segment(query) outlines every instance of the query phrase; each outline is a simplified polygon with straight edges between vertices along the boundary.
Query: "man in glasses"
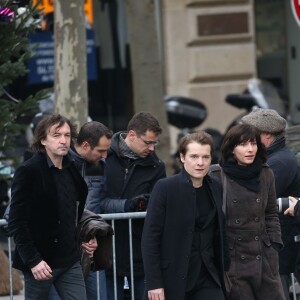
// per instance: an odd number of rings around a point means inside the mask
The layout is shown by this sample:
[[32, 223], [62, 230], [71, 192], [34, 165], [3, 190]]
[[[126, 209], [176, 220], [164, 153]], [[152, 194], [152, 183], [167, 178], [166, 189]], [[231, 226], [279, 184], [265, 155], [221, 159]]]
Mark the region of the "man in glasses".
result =
[[[157, 119], [150, 112], [139, 112], [132, 117], [128, 124], [127, 131], [117, 133], [113, 135], [110, 149], [106, 161], [106, 173], [108, 194], [109, 198], [101, 199], [100, 206], [101, 213], [110, 213], [123, 212], [142, 211], [146, 210], [148, 199], [154, 185], [159, 179], [166, 176], [165, 165], [157, 156], [155, 152], [155, 148], [158, 144], [160, 135], [162, 130]], [[117, 286], [117, 300], [123, 300], [123, 294], [124, 278], [125, 276], [130, 280], [130, 267], [129, 238], [128, 221], [124, 220], [118, 220], [115, 224], [116, 254]], [[134, 291], [136, 300], [142, 300], [144, 293], [144, 275], [141, 251], [141, 237], [143, 229], [144, 219], [135, 219], [132, 224], [134, 282]], [[107, 271], [107, 288], [108, 300], [114, 300], [113, 275], [112, 271]]]

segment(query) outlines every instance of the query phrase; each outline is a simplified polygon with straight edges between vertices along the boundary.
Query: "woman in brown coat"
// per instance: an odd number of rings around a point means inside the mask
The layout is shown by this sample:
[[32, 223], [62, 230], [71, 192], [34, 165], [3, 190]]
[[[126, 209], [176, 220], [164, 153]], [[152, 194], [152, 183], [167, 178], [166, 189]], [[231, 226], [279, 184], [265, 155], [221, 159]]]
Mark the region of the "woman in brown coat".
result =
[[282, 288], [279, 275], [278, 251], [282, 246], [280, 227], [278, 216], [273, 172], [265, 163], [264, 149], [261, 143], [259, 134], [255, 128], [250, 125], [241, 124], [233, 127], [225, 135], [221, 149], [221, 158], [220, 165], [222, 170], [216, 171], [211, 175], [220, 176], [223, 184], [223, 208], [226, 214], [226, 224], [228, 241], [230, 250], [231, 264], [228, 274], [231, 284], [228, 293], [229, 300], [260, 300], [264, 299], [281, 300], [285, 299]]

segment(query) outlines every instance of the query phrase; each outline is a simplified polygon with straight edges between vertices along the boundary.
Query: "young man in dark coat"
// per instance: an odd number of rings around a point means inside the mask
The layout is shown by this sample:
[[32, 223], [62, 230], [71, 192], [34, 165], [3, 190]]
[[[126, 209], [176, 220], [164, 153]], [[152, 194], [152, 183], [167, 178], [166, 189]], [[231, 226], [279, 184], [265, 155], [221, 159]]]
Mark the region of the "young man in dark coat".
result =
[[[76, 299], [81, 300], [86, 299], [85, 285], [79, 259], [79, 247], [76, 235], [76, 227], [84, 209], [87, 192], [87, 186], [72, 161], [67, 155], [70, 147], [71, 139], [76, 136], [76, 130], [69, 120], [59, 115], [51, 115], [46, 117], [40, 122], [35, 130], [32, 147], [37, 153], [18, 168], [15, 173], [12, 185], [12, 198], [10, 207], [8, 228], [15, 241], [16, 247], [13, 262], [14, 267], [23, 271], [25, 283], [25, 299], [47, 300], [51, 286], [53, 283], [62, 299]], [[82, 243], [81, 247], [91, 256], [98, 245], [95, 238], [87, 243]]]
[[[242, 118], [242, 122], [248, 124], [255, 126], [260, 132], [261, 141], [267, 150], [267, 162], [274, 174], [275, 180], [276, 198], [289, 196], [300, 197], [300, 168], [294, 155], [287, 147], [285, 141], [285, 134], [286, 120], [279, 115], [274, 109], [257, 109]], [[281, 227], [281, 231], [284, 247], [279, 253], [279, 270], [286, 298], [290, 299], [289, 295], [290, 273], [294, 273], [298, 254], [300, 249], [300, 243], [295, 243], [294, 236], [300, 235], [300, 225], [296, 218], [287, 213], [281, 212], [279, 216]], [[297, 210], [299, 205], [298, 203], [295, 210]]]
[[[101, 199], [100, 208], [100, 213], [108, 213], [141, 211], [146, 210], [148, 196], [157, 180], [166, 176], [164, 163], [155, 155], [155, 148], [158, 143], [158, 139], [162, 130], [156, 118], [151, 114], [147, 112], [139, 112], [132, 117], [128, 124], [127, 132], [119, 132], [114, 134], [109, 152], [106, 161], [106, 174], [108, 195], [110, 198]], [[116, 254], [117, 286], [117, 300], [123, 300], [124, 275], [130, 280], [130, 263], [128, 221], [124, 220], [117, 220], [115, 224]], [[134, 291], [136, 300], [142, 300], [144, 293], [144, 274], [141, 251], [141, 237], [143, 228], [144, 220], [140, 219], [135, 219], [132, 223], [133, 255], [134, 279]], [[113, 275], [110, 271], [106, 273], [108, 300], [114, 300]]]
[[180, 161], [184, 167], [179, 174], [158, 181], [153, 190], [149, 201], [142, 239], [142, 249], [145, 272], [147, 297], [144, 299], [155, 300], [225, 300], [224, 270], [229, 268], [229, 255], [225, 235], [225, 220], [222, 210], [222, 188], [219, 181], [207, 175], [212, 158], [213, 146], [213, 141], [207, 133], [199, 131], [183, 137], [179, 146]]

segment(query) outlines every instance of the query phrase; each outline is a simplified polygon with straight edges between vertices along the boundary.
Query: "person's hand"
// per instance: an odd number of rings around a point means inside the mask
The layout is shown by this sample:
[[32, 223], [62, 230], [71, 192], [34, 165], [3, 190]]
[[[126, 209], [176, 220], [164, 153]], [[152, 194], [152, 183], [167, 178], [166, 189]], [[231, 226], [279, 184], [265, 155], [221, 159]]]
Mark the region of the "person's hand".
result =
[[287, 197], [292, 201], [292, 203], [289, 208], [288, 208], [284, 211], [284, 215], [294, 216], [295, 214], [295, 207], [298, 201], [297, 199], [291, 196]]
[[124, 208], [125, 213], [126, 212], [133, 212], [142, 211], [146, 211], [148, 204], [150, 196], [150, 194], [141, 194], [130, 199], [126, 200]]
[[158, 289], [150, 290], [148, 292], [148, 299], [151, 300], [165, 300], [164, 291], [163, 287]]
[[81, 247], [82, 245], [82, 247], [91, 259], [93, 256], [94, 252], [98, 246], [97, 241], [95, 237], [94, 238], [90, 240], [90, 241], [86, 243], [82, 242]]
[[39, 281], [46, 280], [48, 280], [52, 278], [52, 270], [48, 264], [44, 261], [41, 261], [40, 263], [32, 268], [31, 267], [31, 271], [35, 279]]

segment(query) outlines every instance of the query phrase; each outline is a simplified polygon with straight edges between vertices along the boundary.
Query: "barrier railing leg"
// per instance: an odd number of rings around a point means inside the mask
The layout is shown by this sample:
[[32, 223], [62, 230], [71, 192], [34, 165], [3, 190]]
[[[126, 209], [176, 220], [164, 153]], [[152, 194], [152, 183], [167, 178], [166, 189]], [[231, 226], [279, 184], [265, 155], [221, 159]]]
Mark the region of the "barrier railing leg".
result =
[[10, 288], [10, 300], [13, 300], [13, 285], [12, 270], [12, 264], [11, 266], [12, 259], [12, 252], [11, 254], [12, 248], [11, 241], [11, 237], [8, 237], [8, 247], [9, 263], [9, 272]]
[[291, 273], [291, 277], [292, 287], [293, 299], [296, 300], [297, 300], [296, 295], [295, 282], [295, 278], [294, 273]]
[[99, 275], [99, 271], [96, 272], [96, 277], [97, 291], [97, 300], [101, 300], [100, 291], [100, 282]]
[[[114, 300], [117, 300], [117, 284], [116, 267], [116, 257], [115, 250], [116, 252], [115, 245], [115, 235], [112, 236], [113, 250], [113, 272], [114, 288]], [[112, 227], [115, 233], [115, 223], [113, 219], [112, 221]]]
[[129, 219], [129, 236], [130, 254], [130, 268], [131, 282], [130, 286], [131, 292], [131, 299], [134, 300], [134, 279], [133, 262], [133, 254], [132, 237], [132, 219]]

